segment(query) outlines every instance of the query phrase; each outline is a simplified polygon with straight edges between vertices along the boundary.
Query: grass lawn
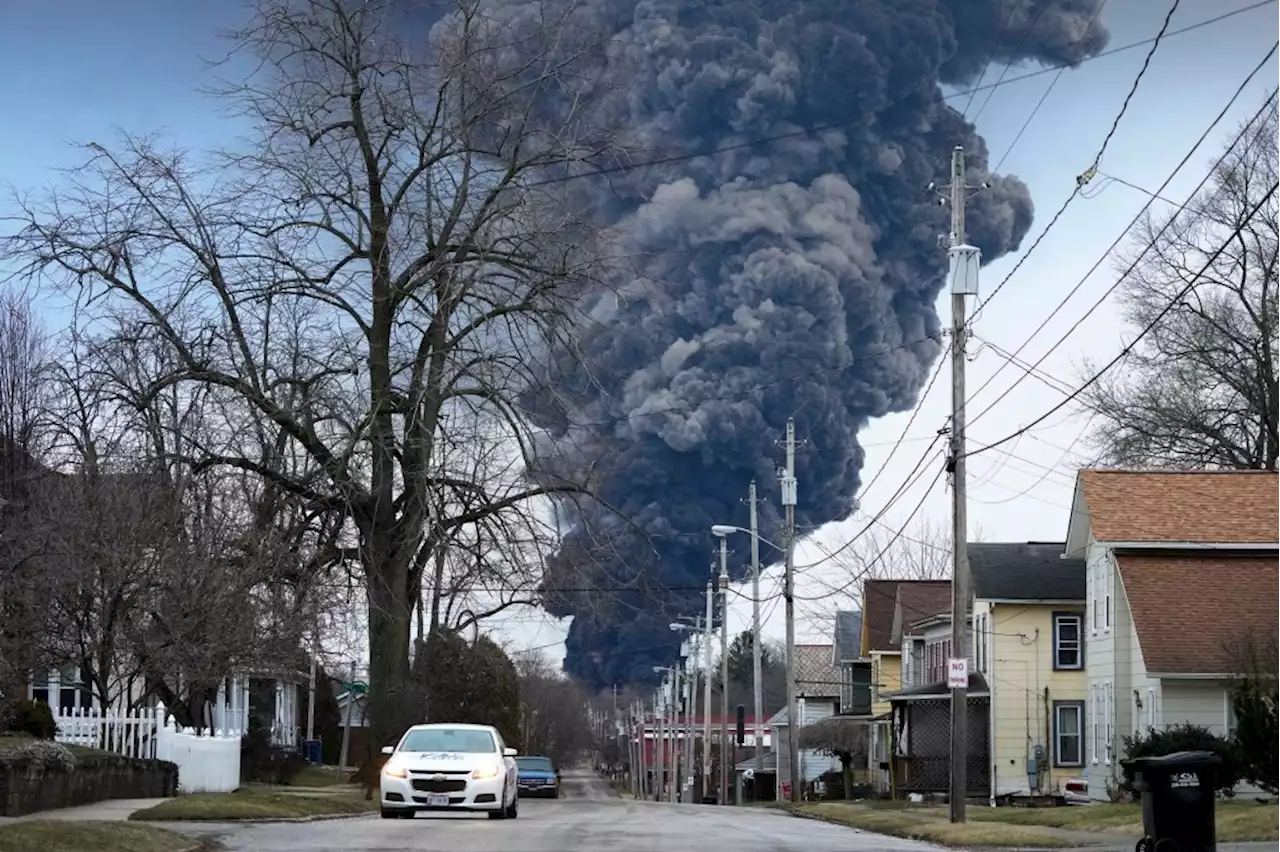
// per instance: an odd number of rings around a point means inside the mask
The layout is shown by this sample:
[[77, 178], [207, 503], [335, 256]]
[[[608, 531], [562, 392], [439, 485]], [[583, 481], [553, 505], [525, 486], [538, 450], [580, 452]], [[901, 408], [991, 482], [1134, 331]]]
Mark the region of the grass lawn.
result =
[[343, 772], [340, 780], [335, 767], [308, 766], [296, 775], [288, 786], [301, 787], [326, 787], [340, 784], [351, 783], [347, 780], [350, 773]]
[[175, 852], [192, 847], [196, 841], [189, 837], [152, 826], [115, 822], [34, 821], [17, 822], [0, 829], [0, 852], [101, 852]]
[[802, 813], [872, 832], [959, 847], [1067, 847], [1079, 845], [1037, 826], [989, 822], [971, 822], [953, 825], [947, 821], [946, 812], [936, 808], [872, 808], [835, 802], [801, 805], [798, 810]]
[[[1028, 808], [1006, 807], [993, 809], [972, 807], [968, 809], [969, 818], [974, 821], [1024, 826], [1046, 826], [1092, 832], [1122, 833], [1136, 836], [1141, 831], [1142, 819], [1138, 805], [1116, 804], [1096, 804], [1053, 808]], [[1277, 828], [1280, 817], [1280, 810], [1275, 803], [1264, 805], [1252, 801], [1244, 802], [1217, 802], [1216, 813], [1217, 838], [1219, 842], [1274, 841], [1280, 838]]]
[[157, 821], [230, 821], [264, 819], [292, 819], [309, 817], [357, 814], [377, 810], [379, 805], [377, 799], [366, 801], [362, 794], [329, 795], [325, 794], [309, 795], [269, 792], [258, 789], [248, 789], [230, 793], [207, 793], [182, 795], [130, 815], [130, 820]]

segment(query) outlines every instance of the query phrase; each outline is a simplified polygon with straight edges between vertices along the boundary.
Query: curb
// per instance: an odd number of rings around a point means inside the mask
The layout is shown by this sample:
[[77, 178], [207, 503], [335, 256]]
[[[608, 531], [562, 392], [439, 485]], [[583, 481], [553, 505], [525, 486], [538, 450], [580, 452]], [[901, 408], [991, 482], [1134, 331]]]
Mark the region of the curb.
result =
[[[331, 814], [289, 818], [282, 817], [252, 818], [166, 819], [131, 819], [128, 821], [145, 824], [168, 825], [197, 824], [241, 825], [266, 824], [298, 824], [372, 817], [376, 812], [361, 812], [357, 813]], [[197, 845], [194, 850], [203, 848]], [[179, 852], [192, 852], [185, 849]]]

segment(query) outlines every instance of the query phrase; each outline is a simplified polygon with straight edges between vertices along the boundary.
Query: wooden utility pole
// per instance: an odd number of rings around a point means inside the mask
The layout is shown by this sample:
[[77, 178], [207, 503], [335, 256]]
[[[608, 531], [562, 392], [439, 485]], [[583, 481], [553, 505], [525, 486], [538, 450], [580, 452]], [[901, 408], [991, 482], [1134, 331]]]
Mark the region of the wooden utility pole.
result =
[[797, 483], [795, 473], [795, 455], [796, 447], [794, 418], [789, 418], [786, 424], [786, 466], [780, 473], [781, 499], [785, 514], [785, 557], [784, 580], [785, 618], [785, 666], [787, 713], [787, 757], [790, 800], [798, 804], [801, 800], [799, 765], [798, 728], [802, 720], [798, 719], [795, 647], [794, 562], [796, 532], [795, 513], [797, 498]]
[[947, 468], [950, 475], [953, 500], [953, 559], [951, 625], [951, 654], [948, 660], [948, 681], [951, 688], [949, 815], [952, 823], [964, 822], [967, 790], [968, 724], [968, 659], [971, 640], [969, 615], [970, 579], [967, 552], [967, 523], [965, 415], [966, 388], [965, 381], [967, 324], [966, 296], [977, 295], [980, 254], [977, 248], [966, 244], [965, 206], [969, 191], [984, 188], [967, 186], [963, 148], [957, 146], [952, 152], [951, 177], [947, 200], [951, 208], [951, 231], [948, 242], [949, 280], [952, 297], [951, 359], [952, 373], [952, 420]]

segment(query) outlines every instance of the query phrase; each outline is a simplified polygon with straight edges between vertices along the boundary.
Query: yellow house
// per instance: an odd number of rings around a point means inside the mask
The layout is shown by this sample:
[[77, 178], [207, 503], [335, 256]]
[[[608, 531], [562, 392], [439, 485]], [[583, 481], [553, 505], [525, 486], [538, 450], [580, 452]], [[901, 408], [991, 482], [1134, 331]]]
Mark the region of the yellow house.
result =
[[1080, 776], [1085, 772], [1087, 680], [1085, 670], [1083, 625], [1086, 602], [1086, 561], [1064, 558], [1064, 543], [972, 543], [968, 549], [973, 588], [973, 661], [989, 685], [991, 706], [989, 727], [991, 798], [1061, 793], [1066, 779]]
[[887, 695], [902, 689], [900, 643], [893, 640], [894, 618], [901, 589], [919, 587], [950, 587], [949, 581], [889, 580], [868, 580], [863, 583], [862, 624], [860, 656], [870, 661], [872, 719], [869, 750], [869, 770], [872, 786], [879, 791], [888, 791], [890, 782], [888, 769], [891, 707]]

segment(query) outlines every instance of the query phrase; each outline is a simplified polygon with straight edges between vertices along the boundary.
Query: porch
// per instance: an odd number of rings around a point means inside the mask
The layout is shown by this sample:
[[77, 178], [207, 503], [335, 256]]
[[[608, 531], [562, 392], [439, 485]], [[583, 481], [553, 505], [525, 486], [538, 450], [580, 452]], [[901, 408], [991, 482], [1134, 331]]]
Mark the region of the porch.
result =
[[[935, 683], [900, 691], [887, 697], [891, 704], [889, 776], [892, 796], [899, 799], [910, 793], [928, 795], [947, 795], [950, 785], [950, 728], [951, 696], [945, 683]], [[981, 674], [973, 673], [970, 677], [967, 701], [968, 747], [966, 758], [966, 790], [969, 797], [987, 799], [989, 792], [989, 730], [990, 698], [987, 684]]]

